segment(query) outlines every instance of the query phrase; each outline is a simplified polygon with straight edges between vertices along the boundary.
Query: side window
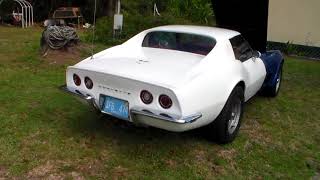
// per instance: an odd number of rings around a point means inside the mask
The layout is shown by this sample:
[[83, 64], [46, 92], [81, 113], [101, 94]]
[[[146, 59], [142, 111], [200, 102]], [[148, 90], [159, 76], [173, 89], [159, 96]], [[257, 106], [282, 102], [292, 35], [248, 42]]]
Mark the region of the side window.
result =
[[253, 57], [253, 51], [248, 42], [240, 35], [239, 35], [230, 39], [230, 42], [232, 46], [235, 56], [236, 59], [241, 61], [243, 62]]

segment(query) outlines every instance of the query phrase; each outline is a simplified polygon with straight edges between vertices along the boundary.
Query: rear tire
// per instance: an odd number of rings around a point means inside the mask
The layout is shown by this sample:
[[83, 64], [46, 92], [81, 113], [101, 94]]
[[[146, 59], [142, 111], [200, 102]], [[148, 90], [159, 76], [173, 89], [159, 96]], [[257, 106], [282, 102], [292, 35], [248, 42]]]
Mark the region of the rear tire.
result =
[[225, 144], [229, 143], [233, 141], [237, 135], [241, 124], [242, 114], [243, 116], [244, 100], [244, 91], [242, 87], [238, 86], [236, 87], [235, 87], [225, 105], [223, 109], [219, 115], [208, 127], [208, 132], [207, 132], [210, 139], [212, 139], [216, 141], [220, 144]]

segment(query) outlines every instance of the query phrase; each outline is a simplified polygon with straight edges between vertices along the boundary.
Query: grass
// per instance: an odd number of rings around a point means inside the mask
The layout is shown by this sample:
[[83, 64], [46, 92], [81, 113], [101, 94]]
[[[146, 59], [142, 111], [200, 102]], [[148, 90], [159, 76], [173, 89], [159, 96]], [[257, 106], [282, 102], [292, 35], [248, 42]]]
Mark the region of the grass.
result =
[[239, 136], [232, 144], [221, 146], [206, 140], [197, 132], [173, 133], [151, 128], [140, 128], [129, 125], [117, 120], [99, 116], [73, 98], [59, 91], [57, 87], [65, 83], [65, 70], [67, 65], [49, 64], [39, 54], [39, 41], [42, 30], [37, 28], [29, 29], [21, 29], [0, 27], [0, 178], [45, 178], [43, 177], [74, 179], [78, 178], [103, 179], [117, 178], [132, 179], [236, 179], [255, 179], [259, 178], [272, 179], [276, 178], [295, 179], [306, 179], [320, 174], [320, 62], [291, 58], [286, 59], [284, 70], [284, 79], [281, 91], [277, 98], [256, 97], [246, 104], [245, 114]]

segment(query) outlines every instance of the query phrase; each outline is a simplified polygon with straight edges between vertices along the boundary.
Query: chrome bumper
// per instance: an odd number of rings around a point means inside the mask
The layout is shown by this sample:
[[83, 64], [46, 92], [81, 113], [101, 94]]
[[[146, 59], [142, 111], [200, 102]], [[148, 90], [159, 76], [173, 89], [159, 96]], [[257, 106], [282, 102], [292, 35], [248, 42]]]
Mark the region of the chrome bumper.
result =
[[[149, 112], [134, 110], [130, 110], [130, 114], [134, 122], [134, 118], [136, 115], [140, 115], [149, 117], [154, 118], [160, 120], [166, 121], [171, 123], [180, 124], [186, 124], [195, 122], [197, 120], [202, 117], [202, 113], [201, 115], [200, 113], [189, 116], [184, 117], [180, 119], [176, 119], [167, 117], [165, 116], [153, 114], [154, 113]], [[101, 111], [100, 107], [96, 104], [95, 99], [91, 96], [82, 94], [80, 91], [76, 92], [73, 92], [68, 89], [66, 85], [64, 85], [59, 88], [62, 91], [72, 95], [79, 99], [79, 100], [87, 102], [90, 106], [94, 108], [96, 111], [101, 112]]]
[[59, 89], [62, 91], [72, 95], [78, 99], [79, 100], [83, 102], [88, 103], [92, 108], [93, 106], [94, 110], [101, 112], [100, 108], [99, 107], [96, 103], [94, 98], [91, 96], [82, 94], [80, 91], [76, 92], [73, 92], [68, 89], [66, 85], [62, 85], [64, 86], [60, 86]]
[[167, 121], [172, 123], [183, 124], [192, 123], [196, 121], [197, 120], [203, 116], [200, 114], [201, 113], [189, 116], [179, 119], [170, 118], [165, 116], [157, 115], [150, 112], [141, 111], [131, 110], [131, 116], [137, 115], [141, 115], [146, 116], [157, 119]]

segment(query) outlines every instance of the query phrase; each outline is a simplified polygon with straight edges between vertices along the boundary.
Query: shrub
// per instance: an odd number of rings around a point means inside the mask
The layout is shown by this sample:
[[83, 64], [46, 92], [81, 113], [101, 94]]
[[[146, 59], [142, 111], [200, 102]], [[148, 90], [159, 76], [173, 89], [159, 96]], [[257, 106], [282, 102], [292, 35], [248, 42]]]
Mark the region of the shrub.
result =
[[[192, 24], [192, 22], [186, 20], [181, 18], [176, 18], [172, 16], [168, 15], [164, 15], [160, 17], [156, 16], [144, 16], [139, 14], [131, 15], [126, 13], [124, 16], [124, 22], [123, 31], [118, 39], [113, 38], [113, 17], [103, 17], [98, 19], [96, 24], [95, 41], [107, 44], [113, 45], [118, 44], [126, 40], [140, 32], [147, 29], [154, 27], [163, 25], [176, 24]], [[86, 42], [91, 42], [92, 38], [92, 31], [89, 29], [84, 37]]]
[[[124, 21], [123, 30], [119, 38], [115, 39], [113, 37], [113, 17], [103, 17], [98, 19], [96, 25], [96, 32], [95, 41], [105, 43], [111, 45], [118, 44], [128, 39], [134, 35], [146, 29], [154, 27], [163, 25], [176, 24], [195, 24], [199, 25], [206, 24], [214, 24], [213, 17], [213, 12], [211, 6], [210, 0], [186, 0], [182, 1], [178, 0], [134, 0], [136, 1], [128, 0], [122, 0], [122, 13], [124, 16]], [[153, 4], [156, 3], [161, 14], [161, 16], [153, 16]], [[92, 35], [91, 31], [88, 31], [85, 40], [91, 41]]]
[[183, 0], [185, 1], [177, 0], [170, 0], [170, 2], [169, 7], [170, 7], [169, 11], [174, 15], [180, 17], [184, 17], [196, 22], [198, 22], [201, 24], [211, 24], [213, 17], [213, 12], [211, 2], [210, 0]]

